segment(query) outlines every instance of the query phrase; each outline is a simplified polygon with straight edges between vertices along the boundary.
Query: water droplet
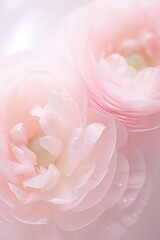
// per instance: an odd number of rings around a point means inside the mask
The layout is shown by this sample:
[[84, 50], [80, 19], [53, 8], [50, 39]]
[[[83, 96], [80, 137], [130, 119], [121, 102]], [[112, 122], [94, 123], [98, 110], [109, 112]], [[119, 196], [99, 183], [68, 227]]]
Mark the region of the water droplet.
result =
[[132, 216], [136, 218], [137, 217], [137, 213], [133, 212], [132, 215]]
[[108, 225], [106, 229], [108, 230], [106, 231], [111, 231], [111, 226]]
[[118, 182], [118, 187], [120, 187], [120, 189], [123, 185], [123, 183], [121, 181], [119, 184]]
[[132, 197], [130, 200], [131, 200], [131, 202], [135, 201], [135, 198]]
[[127, 198], [123, 198], [122, 201], [123, 203], [127, 203], [128, 202]]
[[68, 96], [69, 97], [67, 97], [69, 101], [72, 101], [72, 98]]
[[72, 97], [66, 93], [66, 94], [63, 95], [70, 101], [72, 101]]

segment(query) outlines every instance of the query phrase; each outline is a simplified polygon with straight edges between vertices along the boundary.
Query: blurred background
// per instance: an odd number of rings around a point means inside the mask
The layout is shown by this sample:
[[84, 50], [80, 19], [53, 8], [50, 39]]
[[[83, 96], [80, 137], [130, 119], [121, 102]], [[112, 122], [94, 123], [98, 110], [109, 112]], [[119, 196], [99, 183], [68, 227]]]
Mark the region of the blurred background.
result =
[[67, 14], [78, 7], [92, 1], [88, 0], [33, 0], [0, 0], [0, 5], [1, 17], [0, 25], [1, 35], [0, 39], [1, 53], [6, 54], [20, 50], [28, 49], [36, 47], [43, 45], [47, 37], [50, 32], [54, 31], [57, 26]]
[[[0, 0], [0, 12], [1, 10], [0, 19], [0, 55], [9, 54], [14, 52], [20, 50], [35, 48], [43, 46], [46, 40], [49, 36], [50, 32], [54, 32], [56, 28], [67, 14], [78, 7], [94, 1], [90, 0], [23, 0]], [[133, 226], [129, 228], [126, 236], [121, 239], [124, 240], [160, 240], [160, 173], [160, 168], [155, 173], [153, 177], [153, 184], [151, 196], [148, 204], [138, 222]]]

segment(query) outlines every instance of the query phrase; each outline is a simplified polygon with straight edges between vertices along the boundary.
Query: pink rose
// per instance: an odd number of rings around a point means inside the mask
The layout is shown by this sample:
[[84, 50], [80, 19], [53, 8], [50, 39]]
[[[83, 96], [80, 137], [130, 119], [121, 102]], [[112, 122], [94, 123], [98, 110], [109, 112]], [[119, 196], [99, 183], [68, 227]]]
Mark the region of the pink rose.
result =
[[[24, 52], [8, 57], [0, 63], [0, 82], [1, 86], [0, 91], [1, 100], [0, 105], [0, 183], [0, 219], [4, 223], [0, 224], [1, 240], [12, 239], [21, 240], [25, 236], [25, 240], [78, 239], [89, 239], [91, 233], [97, 234], [96, 239], [103, 239], [106, 235], [96, 230], [96, 226], [100, 229], [110, 225], [116, 227], [120, 225], [116, 234], [120, 234], [125, 228], [136, 220], [144, 207], [148, 194], [148, 173], [145, 161], [139, 149], [127, 142], [128, 136], [127, 130], [120, 122], [116, 121], [110, 116], [99, 112], [88, 107], [88, 102], [85, 90], [80, 82], [80, 77], [70, 62], [55, 53], [39, 54], [35, 52]], [[143, 195], [145, 200], [142, 204], [138, 204]]]
[[63, 43], [66, 48], [65, 54], [72, 58], [83, 78], [84, 83], [88, 90], [91, 105], [103, 113], [107, 113], [122, 121], [126, 125], [129, 130], [136, 131], [145, 130], [160, 127], [160, 80], [160, 36], [159, 25], [160, 5], [156, 1], [144, 2], [140, 3], [137, 1], [124, 1], [118, 2], [100, 1], [89, 5], [70, 16], [64, 23], [60, 31], [60, 47], [64, 53]]

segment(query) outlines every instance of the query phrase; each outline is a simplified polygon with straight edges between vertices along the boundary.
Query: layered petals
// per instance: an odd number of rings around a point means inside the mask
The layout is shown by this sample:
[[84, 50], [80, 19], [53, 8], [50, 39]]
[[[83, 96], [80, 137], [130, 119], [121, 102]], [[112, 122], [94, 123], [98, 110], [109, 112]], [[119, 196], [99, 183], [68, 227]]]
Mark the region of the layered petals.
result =
[[[109, 114], [123, 122], [130, 131], [143, 131], [160, 127], [160, 97], [159, 95], [160, 87], [159, 79], [160, 75], [159, 62], [160, 51], [159, 19], [158, 14], [160, 11], [160, 4], [156, 1], [149, 1], [147, 5], [143, 0], [141, 4], [137, 1], [123, 1], [122, 3], [106, 1], [100, 1], [89, 5], [74, 13], [65, 20], [58, 32], [59, 37], [57, 41], [53, 39], [50, 45], [54, 45], [70, 59], [74, 62], [78, 70], [82, 75], [84, 84], [87, 88], [91, 106], [104, 113]], [[60, 44], [58, 44], [60, 38]]]

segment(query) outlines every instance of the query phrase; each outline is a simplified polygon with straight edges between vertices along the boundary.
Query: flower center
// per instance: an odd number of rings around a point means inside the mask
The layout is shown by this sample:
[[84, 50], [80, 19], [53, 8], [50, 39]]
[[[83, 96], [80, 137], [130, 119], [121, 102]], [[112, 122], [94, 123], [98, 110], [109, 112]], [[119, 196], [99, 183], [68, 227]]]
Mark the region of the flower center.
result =
[[33, 140], [29, 147], [31, 151], [32, 151], [36, 154], [37, 160], [37, 165], [40, 166], [45, 166], [43, 167], [48, 168], [49, 165], [55, 163], [55, 162], [57, 158], [57, 157], [52, 154], [43, 147], [41, 145], [39, 141], [39, 139], [35, 139], [34, 142]]
[[140, 70], [148, 66], [149, 65], [145, 59], [140, 54], [136, 53], [132, 53], [132, 54], [126, 57], [127, 63], [131, 66], [137, 70]]

